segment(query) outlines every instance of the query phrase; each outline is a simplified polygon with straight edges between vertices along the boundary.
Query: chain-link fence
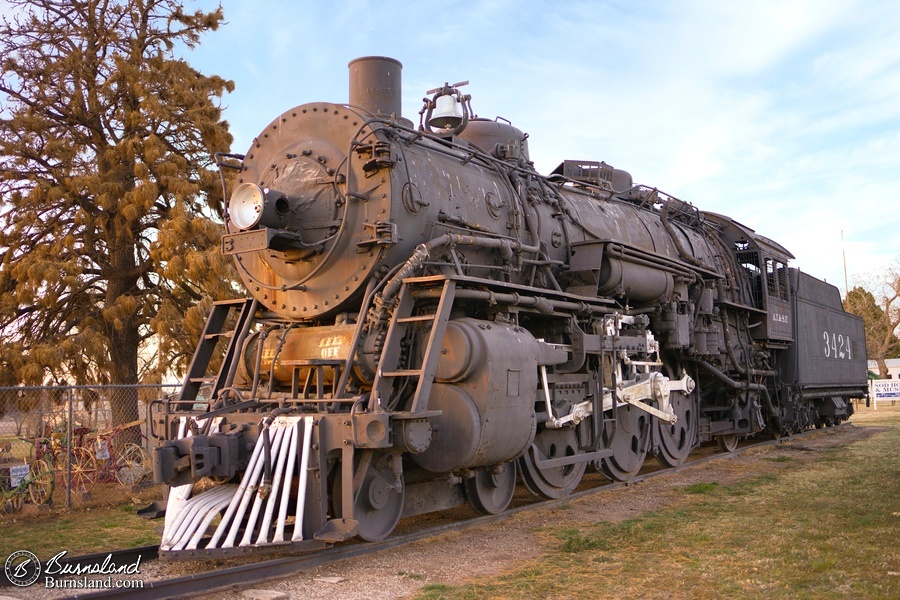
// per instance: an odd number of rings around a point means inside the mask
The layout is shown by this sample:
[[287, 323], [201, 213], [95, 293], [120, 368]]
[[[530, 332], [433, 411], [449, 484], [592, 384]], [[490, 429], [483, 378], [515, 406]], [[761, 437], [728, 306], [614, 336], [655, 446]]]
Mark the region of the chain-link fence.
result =
[[0, 489], [2, 493], [2, 508], [8, 512], [19, 511], [26, 502], [40, 505], [64, 503], [67, 507], [116, 490], [132, 490], [153, 484], [150, 454], [153, 444], [148, 431], [148, 412], [156, 405], [152, 402], [178, 390], [178, 384], [167, 385], [36, 387], [0, 387]]

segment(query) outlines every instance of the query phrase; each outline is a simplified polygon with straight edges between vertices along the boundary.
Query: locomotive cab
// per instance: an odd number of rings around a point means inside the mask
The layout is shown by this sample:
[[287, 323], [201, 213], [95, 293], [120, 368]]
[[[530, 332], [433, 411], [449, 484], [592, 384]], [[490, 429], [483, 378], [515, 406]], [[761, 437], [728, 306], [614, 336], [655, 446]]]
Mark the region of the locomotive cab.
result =
[[782, 246], [749, 228], [727, 217], [711, 213], [703, 213], [707, 218], [717, 223], [722, 229], [722, 236], [732, 249], [737, 263], [741, 268], [740, 276], [745, 280], [737, 300], [760, 317], [750, 330], [753, 340], [780, 343], [789, 343], [794, 340], [791, 321], [790, 290], [788, 274], [788, 262], [795, 257]]

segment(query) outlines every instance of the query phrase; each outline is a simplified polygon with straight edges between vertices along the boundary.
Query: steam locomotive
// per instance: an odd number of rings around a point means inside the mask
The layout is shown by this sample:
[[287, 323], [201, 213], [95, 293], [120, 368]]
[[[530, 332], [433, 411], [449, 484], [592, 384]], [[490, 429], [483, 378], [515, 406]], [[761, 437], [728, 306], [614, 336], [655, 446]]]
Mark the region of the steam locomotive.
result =
[[351, 61], [349, 104], [309, 103], [276, 117], [254, 140], [246, 155], [220, 156], [220, 167], [233, 172], [222, 251], [232, 257], [249, 294], [246, 299], [215, 302], [181, 389], [153, 419], [155, 479], [171, 486], [160, 554], [165, 558], [229, 555], [264, 550], [311, 550], [355, 538], [372, 541], [388, 537], [400, 518], [468, 503], [482, 514], [505, 511], [519, 483], [536, 496], [562, 499], [577, 487], [588, 468], [620, 482], [634, 478], [651, 452], [665, 466], [679, 466], [698, 444], [713, 441], [732, 452], [741, 438], [761, 433], [777, 435], [839, 423], [852, 414], [851, 398], [866, 395], [866, 359], [862, 322], [843, 311], [837, 288], [788, 266], [791, 255], [784, 247], [726, 216], [706, 212], [651, 187], [634, 184], [629, 173], [597, 161], [567, 160], [547, 176], [537, 173], [529, 159], [528, 136], [505, 120], [477, 118], [462, 83], [441, 85], [425, 96], [417, 127], [401, 115], [401, 63], [386, 57], [366, 57]]

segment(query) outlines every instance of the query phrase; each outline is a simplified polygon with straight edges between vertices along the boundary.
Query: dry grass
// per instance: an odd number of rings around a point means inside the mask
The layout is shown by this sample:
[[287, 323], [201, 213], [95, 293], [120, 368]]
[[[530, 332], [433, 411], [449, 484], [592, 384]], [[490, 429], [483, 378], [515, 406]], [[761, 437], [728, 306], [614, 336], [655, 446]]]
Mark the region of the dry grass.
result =
[[4, 514], [0, 519], [3, 534], [0, 538], [0, 558], [4, 558], [15, 550], [24, 549], [30, 550], [42, 558], [48, 558], [66, 549], [70, 556], [153, 544], [159, 541], [158, 528], [162, 521], [149, 521], [136, 515], [136, 511], [159, 498], [160, 490], [152, 489], [136, 493], [115, 484], [97, 484], [92, 492], [90, 500], [81, 501], [75, 510], [56, 508], [65, 501], [59, 489], [54, 494], [54, 508], [42, 511], [31, 505], [26, 505], [22, 513]]
[[876, 409], [872, 407], [867, 407], [861, 404], [856, 407], [856, 411], [851, 418], [851, 422], [856, 425], [863, 426], [900, 426], [900, 403], [892, 404], [888, 402], [881, 402]]
[[[900, 500], [900, 468], [897, 455], [900, 444], [900, 406], [880, 405], [877, 411], [859, 406], [851, 421], [858, 427], [888, 427], [888, 431], [848, 447], [815, 454], [813, 459], [781, 455], [763, 458], [776, 472], [737, 484], [710, 480], [678, 489], [676, 506], [617, 523], [574, 523], [562, 528], [542, 528], [541, 533], [551, 551], [507, 574], [459, 587], [434, 585], [423, 588], [422, 597], [439, 598], [688, 597], [900, 597]], [[47, 558], [63, 550], [78, 554], [157, 543], [161, 521], [147, 521], [136, 516], [134, 511], [160, 496], [154, 489], [139, 496], [110, 485], [96, 488], [92, 502], [73, 511], [60, 508], [38, 513], [29, 505], [22, 514], [0, 516], [0, 559], [21, 548]]]
[[886, 430], [846, 447], [810, 452], [800, 448], [797, 459], [779, 462], [773, 472], [729, 486], [711, 482], [681, 488], [681, 499], [671, 507], [621, 522], [581, 523], [543, 531], [552, 549], [539, 558], [522, 564], [513, 572], [461, 586], [431, 585], [422, 589], [421, 598], [710, 598], [729, 597], [804, 598], [900, 598], [900, 459], [900, 407], [881, 406], [877, 411], [863, 409], [852, 419], [857, 426], [879, 426]]

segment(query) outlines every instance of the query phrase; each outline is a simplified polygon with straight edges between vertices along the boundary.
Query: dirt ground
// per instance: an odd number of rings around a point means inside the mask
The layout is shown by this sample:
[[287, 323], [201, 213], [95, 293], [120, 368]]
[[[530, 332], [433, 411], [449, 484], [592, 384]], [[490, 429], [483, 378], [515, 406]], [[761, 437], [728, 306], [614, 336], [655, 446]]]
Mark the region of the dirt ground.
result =
[[[543, 552], [545, 540], [535, 531], [542, 527], [561, 528], [601, 521], [620, 521], [671, 505], [681, 497], [675, 490], [692, 484], [714, 482], [724, 485], [797, 465], [796, 460], [809, 460], [822, 450], [852, 443], [876, 434], [880, 428], [849, 426], [822, 430], [804, 438], [748, 451], [739, 455], [716, 460], [650, 479], [626, 488], [592, 493], [559, 507], [519, 513], [498, 524], [455, 532], [374, 555], [350, 559], [301, 573], [292, 577], [259, 585], [258, 589], [205, 596], [209, 600], [297, 598], [310, 599], [392, 599], [412, 595], [423, 586], [434, 583], [459, 584], [476, 577], [494, 575], [513, 568], [520, 561], [538, 556]], [[793, 459], [787, 463], [773, 460], [785, 455]]]
[[[759, 448], [652, 478], [624, 488], [594, 492], [555, 507], [521, 512], [497, 524], [457, 531], [376, 554], [347, 560], [299, 573], [291, 577], [259, 584], [255, 590], [204, 595], [205, 600], [286, 599], [392, 599], [412, 596], [428, 584], [460, 584], [477, 577], [495, 575], [515, 568], [520, 562], [542, 555], [548, 537], [539, 530], [583, 526], [600, 521], [620, 521], [672, 505], [685, 497], [678, 489], [698, 483], [716, 483], [723, 485], [796, 466], [797, 461], [810, 460], [823, 450], [847, 445], [885, 430], [880, 427], [852, 425], [818, 431], [804, 438]], [[141, 578], [147, 580], [186, 575], [199, 568], [196, 563], [151, 563], [141, 564]], [[8, 598], [51, 599], [67, 595], [34, 585], [30, 588], [2, 588], [0, 600]], [[461, 517], [449, 512], [418, 517], [430, 525], [474, 515], [470, 512]], [[585, 476], [586, 482], [598, 485], [604, 481], [598, 473]], [[701, 449], [696, 454], [710, 454], [713, 450]], [[778, 462], [778, 457], [790, 457], [790, 461]], [[410, 526], [401, 522], [398, 532]], [[209, 563], [203, 563], [202, 571], [211, 568]]]

